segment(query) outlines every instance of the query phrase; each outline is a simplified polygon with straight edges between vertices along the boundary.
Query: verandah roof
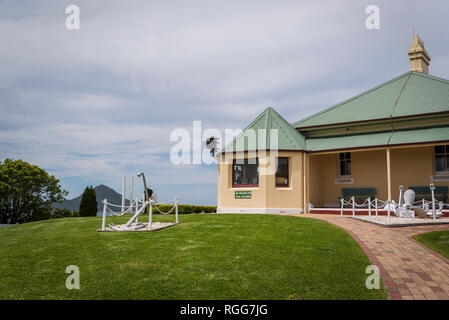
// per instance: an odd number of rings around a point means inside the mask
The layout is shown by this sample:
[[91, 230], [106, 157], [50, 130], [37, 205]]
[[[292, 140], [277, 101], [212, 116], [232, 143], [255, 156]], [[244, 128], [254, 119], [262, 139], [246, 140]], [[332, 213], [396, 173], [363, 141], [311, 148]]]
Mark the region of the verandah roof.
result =
[[404, 144], [449, 141], [449, 127], [443, 127], [394, 131], [359, 134], [318, 138], [306, 137], [295, 129], [295, 127], [299, 129], [324, 125], [380, 119], [390, 119], [399, 117], [449, 112], [449, 81], [417, 72], [410, 71], [370, 90], [297, 122], [292, 125], [283, 118], [272, 108], [268, 108], [261, 114], [238, 136], [223, 151], [227, 152], [256, 150], [248, 145], [246, 134], [253, 129], [256, 134], [256, 145], [260, 146], [257, 131], [265, 128], [265, 136], [261, 136], [266, 142], [266, 149], [273, 147], [270, 140], [270, 129], [278, 129], [278, 150], [316, 151], [332, 150]]
[[308, 151], [322, 151], [368, 147], [393, 146], [393, 145], [410, 144], [445, 141], [449, 141], [449, 127], [439, 127], [437, 128], [432, 128], [398, 131], [394, 132], [388, 132], [365, 134], [343, 136], [337, 137], [315, 138], [310, 138], [306, 140], [306, 146]]

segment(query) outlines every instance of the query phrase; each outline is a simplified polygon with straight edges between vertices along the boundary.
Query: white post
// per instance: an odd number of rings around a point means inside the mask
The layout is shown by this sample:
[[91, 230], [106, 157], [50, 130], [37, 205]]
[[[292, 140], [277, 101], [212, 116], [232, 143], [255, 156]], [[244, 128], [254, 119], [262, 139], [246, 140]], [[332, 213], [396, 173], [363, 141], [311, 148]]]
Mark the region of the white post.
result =
[[139, 208], [138, 198], [136, 196], [135, 205], [135, 212], [137, 212]]
[[403, 192], [403, 185], [400, 185], [399, 189], [400, 188], [399, 200], [398, 203], [399, 203], [398, 206], [398, 208], [400, 208], [402, 204]]
[[368, 201], [368, 205], [369, 213], [369, 217], [371, 217], [371, 199], [369, 196]]
[[378, 215], [378, 199], [376, 196], [375, 201], [375, 206], [376, 218]]
[[175, 200], [175, 204], [176, 208], [175, 209], [176, 219], [176, 223], [178, 223], [178, 199], [176, 196]]
[[435, 221], [436, 217], [435, 204], [434, 192], [435, 188], [433, 183], [431, 184], [430, 185], [432, 200], [432, 210], [433, 218]]
[[344, 204], [344, 200], [342, 197], [340, 201], [341, 203], [341, 210], [340, 215], [343, 216]]
[[[145, 193], [142, 193], [142, 202], [143, 204], [146, 200], [145, 197]], [[143, 213], [144, 215], [146, 213], [146, 209]]]
[[153, 229], [152, 228], [152, 200], [149, 200], [149, 230]]
[[355, 200], [354, 196], [351, 197], [352, 201], [352, 215], [355, 216]]
[[388, 211], [388, 224], [390, 224], [390, 200], [387, 201]]
[[125, 183], [126, 179], [124, 175], [122, 178], [122, 196], [121, 211], [122, 215], [124, 213], [125, 201]]
[[145, 210], [147, 205], [149, 205], [149, 203], [148, 202], [144, 202], [142, 206], [139, 211], [134, 214], [134, 215], [125, 225], [126, 228], [129, 228], [136, 218]]
[[105, 228], [106, 219], [107, 207], [107, 199], [104, 199], [103, 203], [104, 203], [103, 211], [102, 224], [102, 230], [106, 229]]
[[425, 200], [423, 197], [422, 202], [423, 211], [425, 208]]
[[133, 194], [133, 177], [131, 177], [130, 186], [130, 195], [129, 199], [130, 213], [133, 214], [133, 208], [132, 204]]

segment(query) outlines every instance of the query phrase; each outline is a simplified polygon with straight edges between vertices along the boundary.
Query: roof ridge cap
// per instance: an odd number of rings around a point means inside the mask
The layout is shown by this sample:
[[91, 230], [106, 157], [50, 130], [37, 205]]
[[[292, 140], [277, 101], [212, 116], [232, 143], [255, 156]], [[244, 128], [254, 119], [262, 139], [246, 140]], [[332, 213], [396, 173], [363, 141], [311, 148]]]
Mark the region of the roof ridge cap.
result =
[[[279, 120], [283, 122], [291, 129], [290, 132], [290, 133], [283, 130], [288, 137], [296, 144], [298, 145], [298, 147], [306, 149], [305, 148], [305, 137], [299, 132], [284, 118], [279, 114], [276, 110], [272, 109], [274, 116]], [[303, 138], [304, 140], [304, 145], [300, 145], [302, 144], [294, 138]], [[291, 133], [293, 134], [294, 131], [294, 135], [293, 137], [289, 134]]]
[[239, 138], [244, 134], [246, 130], [247, 130], [264, 116], [268, 108], [265, 108], [255, 119], [240, 132], [237, 136], [233, 138], [231, 142], [230, 142], [222, 148], [220, 152], [224, 152], [228, 147], [229, 146], [234, 144], [237, 140]]
[[427, 78], [429, 78], [433, 80], [439, 81], [444, 83], [449, 84], [449, 80], [439, 77], [427, 74], [425, 74], [421, 72], [415, 71], [411, 71], [413, 74]]

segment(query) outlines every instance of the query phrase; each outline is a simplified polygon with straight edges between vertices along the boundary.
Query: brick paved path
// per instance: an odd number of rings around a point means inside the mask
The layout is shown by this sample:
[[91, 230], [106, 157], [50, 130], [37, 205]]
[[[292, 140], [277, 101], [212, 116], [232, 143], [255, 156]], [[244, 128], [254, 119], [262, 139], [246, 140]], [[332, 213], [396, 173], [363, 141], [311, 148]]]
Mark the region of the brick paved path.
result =
[[333, 215], [315, 214], [307, 214], [299, 216], [321, 219], [348, 231], [363, 249], [373, 264], [379, 267], [383, 282], [387, 289], [391, 299], [442, 299], [449, 300], [449, 260], [422, 245], [411, 238], [412, 236], [420, 233], [438, 230], [449, 230], [449, 225], [414, 226], [410, 227], [388, 228], [350, 218]]

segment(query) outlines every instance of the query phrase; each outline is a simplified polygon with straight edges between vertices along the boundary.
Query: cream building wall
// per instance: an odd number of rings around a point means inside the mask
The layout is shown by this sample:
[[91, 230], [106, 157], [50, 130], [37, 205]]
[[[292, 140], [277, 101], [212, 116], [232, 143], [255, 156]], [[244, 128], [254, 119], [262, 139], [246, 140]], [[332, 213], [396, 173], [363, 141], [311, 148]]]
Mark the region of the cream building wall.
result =
[[[337, 197], [341, 196], [341, 188], [357, 188], [374, 187], [378, 198], [384, 200], [388, 198], [387, 172], [386, 149], [365, 151], [357, 150], [351, 151], [351, 157], [352, 175], [353, 183], [348, 184], [335, 182], [338, 175], [338, 153], [319, 155], [309, 155], [309, 174], [308, 187], [309, 191], [308, 202], [311, 202], [315, 207], [338, 206], [338, 201]], [[449, 181], [436, 181], [432, 180], [434, 172], [433, 146], [417, 147], [403, 147], [391, 148], [391, 178], [392, 200], [398, 201], [399, 193], [399, 186], [403, 185], [406, 190], [410, 186], [429, 186], [430, 182], [440, 186], [449, 186]]]
[[[291, 151], [278, 151], [278, 157], [289, 157], [289, 187], [276, 187], [274, 174], [264, 175], [259, 173], [259, 183], [258, 187], [238, 187], [234, 188], [232, 185], [232, 161], [226, 163], [224, 159], [219, 159], [218, 169], [217, 212], [226, 213], [297, 213], [303, 212], [303, 196], [304, 192], [303, 185], [303, 152]], [[251, 199], [235, 199], [235, 191], [252, 191]], [[232, 159], [239, 157], [248, 158], [248, 153], [238, 155], [234, 154]], [[262, 166], [261, 156], [259, 158], [259, 167]], [[268, 151], [267, 156], [270, 155]]]
[[405, 189], [410, 186], [429, 186], [430, 182], [438, 186], [449, 186], [449, 181], [439, 181], [433, 179], [434, 173], [434, 157], [433, 153], [434, 148], [430, 145], [425, 147], [403, 148], [396, 148], [391, 150], [392, 189], [392, 198], [397, 201], [399, 194], [399, 186], [403, 185]]

